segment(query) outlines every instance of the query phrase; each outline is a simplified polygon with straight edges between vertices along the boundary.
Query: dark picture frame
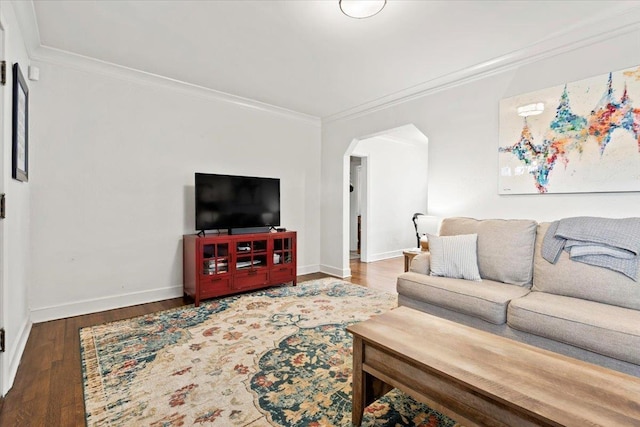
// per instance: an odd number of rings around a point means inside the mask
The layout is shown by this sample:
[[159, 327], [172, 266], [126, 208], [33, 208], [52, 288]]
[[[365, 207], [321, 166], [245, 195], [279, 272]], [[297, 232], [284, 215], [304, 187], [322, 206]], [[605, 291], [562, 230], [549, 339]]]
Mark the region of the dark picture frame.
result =
[[28, 126], [29, 104], [29, 90], [18, 63], [15, 63], [13, 67], [13, 108], [12, 131], [12, 177], [19, 181], [28, 182]]

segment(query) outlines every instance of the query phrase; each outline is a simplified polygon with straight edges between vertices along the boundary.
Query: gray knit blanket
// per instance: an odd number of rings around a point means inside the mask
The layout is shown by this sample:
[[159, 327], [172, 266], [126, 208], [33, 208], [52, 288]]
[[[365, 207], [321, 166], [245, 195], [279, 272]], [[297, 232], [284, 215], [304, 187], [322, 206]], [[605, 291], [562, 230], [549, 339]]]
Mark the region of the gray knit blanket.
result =
[[555, 265], [563, 249], [570, 254], [570, 259], [576, 261], [613, 270], [621, 273], [637, 282], [640, 263], [640, 218], [626, 218], [618, 219], [594, 217], [572, 217], [552, 222], [544, 238], [542, 248], [542, 257]]

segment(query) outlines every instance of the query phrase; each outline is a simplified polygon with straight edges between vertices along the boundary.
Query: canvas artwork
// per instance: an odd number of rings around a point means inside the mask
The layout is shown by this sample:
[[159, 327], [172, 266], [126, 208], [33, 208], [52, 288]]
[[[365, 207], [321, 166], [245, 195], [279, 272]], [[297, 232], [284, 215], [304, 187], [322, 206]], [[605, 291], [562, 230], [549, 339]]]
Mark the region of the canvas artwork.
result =
[[504, 99], [500, 103], [499, 180], [499, 194], [527, 194], [640, 191], [640, 66]]

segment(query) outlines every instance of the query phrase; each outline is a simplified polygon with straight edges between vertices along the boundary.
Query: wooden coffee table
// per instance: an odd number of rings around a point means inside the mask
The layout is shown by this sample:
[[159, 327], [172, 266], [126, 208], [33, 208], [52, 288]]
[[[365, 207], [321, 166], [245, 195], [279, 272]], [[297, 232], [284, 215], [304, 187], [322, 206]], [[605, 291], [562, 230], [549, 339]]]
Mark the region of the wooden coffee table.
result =
[[467, 426], [640, 426], [640, 378], [621, 373], [501, 337], [405, 307], [400, 307], [389, 312], [346, 328], [353, 336], [353, 424], [359, 426], [366, 406], [392, 387], [396, 387], [419, 401]]

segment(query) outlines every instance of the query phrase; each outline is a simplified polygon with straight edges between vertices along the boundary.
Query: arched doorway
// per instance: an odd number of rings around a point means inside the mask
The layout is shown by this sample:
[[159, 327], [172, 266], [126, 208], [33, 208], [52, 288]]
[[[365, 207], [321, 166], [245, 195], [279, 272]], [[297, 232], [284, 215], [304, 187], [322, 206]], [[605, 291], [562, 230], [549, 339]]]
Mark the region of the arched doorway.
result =
[[[400, 127], [354, 139], [346, 151], [344, 161], [345, 168], [344, 173], [345, 180], [343, 187], [345, 192], [343, 218], [346, 232], [343, 241], [344, 264], [348, 265], [358, 234], [360, 235], [360, 258], [364, 263], [402, 255], [402, 249], [415, 246], [415, 236], [411, 219], [415, 212], [427, 212], [428, 166], [428, 138], [412, 124]], [[350, 191], [353, 183], [354, 191]], [[356, 176], [353, 171], [359, 171]], [[359, 224], [360, 230], [359, 234], [357, 228]]]

